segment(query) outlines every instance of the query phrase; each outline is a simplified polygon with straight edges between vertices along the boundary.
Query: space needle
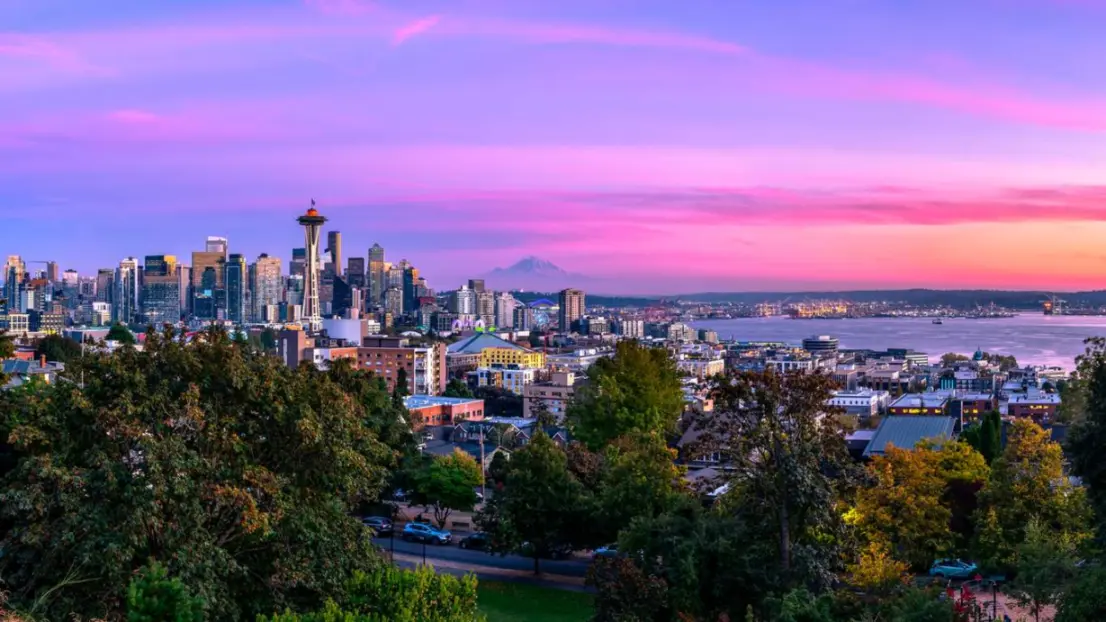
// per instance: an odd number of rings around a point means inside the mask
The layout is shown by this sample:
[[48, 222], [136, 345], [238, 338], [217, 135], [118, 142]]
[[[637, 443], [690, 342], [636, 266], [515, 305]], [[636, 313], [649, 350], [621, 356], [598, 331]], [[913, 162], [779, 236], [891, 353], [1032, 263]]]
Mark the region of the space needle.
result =
[[311, 206], [304, 215], [300, 216], [297, 221], [305, 229], [305, 244], [306, 258], [304, 285], [304, 303], [303, 314], [309, 331], [314, 333], [321, 330], [322, 322], [319, 298], [319, 285], [318, 252], [321, 229], [322, 225], [328, 220], [315, 209], [315, 200], [311, 199]]

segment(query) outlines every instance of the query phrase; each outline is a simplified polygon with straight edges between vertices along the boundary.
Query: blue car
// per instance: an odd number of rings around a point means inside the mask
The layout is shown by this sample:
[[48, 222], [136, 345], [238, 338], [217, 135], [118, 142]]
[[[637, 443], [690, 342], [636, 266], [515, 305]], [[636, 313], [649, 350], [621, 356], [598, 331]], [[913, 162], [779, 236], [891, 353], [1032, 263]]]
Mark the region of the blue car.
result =
[[943, 559], [935, 561], [929, 571], [930, 576], [947, 579], [965, 579], [970, 578], [979, 572], [976, 564], [957, 559]]
[[449, 544], [452, 540], [452, 535], [450, 532], [437, 529], [429, 525], [418, 523], [407, 523], [402, 533], [402, 539], [409, 542], [418, 542], [434, 544]]

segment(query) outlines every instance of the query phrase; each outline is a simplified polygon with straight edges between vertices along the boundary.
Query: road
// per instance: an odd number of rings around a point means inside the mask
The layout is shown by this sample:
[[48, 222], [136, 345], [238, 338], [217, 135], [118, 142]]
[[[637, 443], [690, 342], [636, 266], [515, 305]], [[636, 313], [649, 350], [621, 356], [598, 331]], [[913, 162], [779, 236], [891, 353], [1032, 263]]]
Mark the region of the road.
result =
[[[443, 560], [459, 566], [470, 565], [513, 571], [533, 572], [533, 562], [531, 558], [513, 554], [502, 556], [479, 551], [462, 549], [456, 543], [449, 545], [425, 545], [426, 561]], [[541, 560], [541, 570], [543, 574], [549, 574], [580, 578], [585, 576], [591, 559], [583, 557], [567, 560]], [[393, 540], [386, 538], [374, 538], [374, 543], [386, 553], [391, 551], [394, 543], [394, 551], [398, 554], [421, 558], [424, 550], [424, 544], [404, 542], [399, 536]]]

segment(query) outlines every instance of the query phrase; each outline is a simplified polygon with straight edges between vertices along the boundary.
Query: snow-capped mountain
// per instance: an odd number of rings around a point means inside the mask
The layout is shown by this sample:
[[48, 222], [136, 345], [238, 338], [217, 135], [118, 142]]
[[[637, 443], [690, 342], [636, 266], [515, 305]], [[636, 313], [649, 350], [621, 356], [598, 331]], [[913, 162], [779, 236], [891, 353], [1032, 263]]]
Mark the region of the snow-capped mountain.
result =
[[566, 271], [549, 261], [535, 256], [528, 256], [505, 268], [499, 267], [485, 274], [484, 277], [489, 286], [499, 289], [551, 290], [583, 285], [587, 278]]

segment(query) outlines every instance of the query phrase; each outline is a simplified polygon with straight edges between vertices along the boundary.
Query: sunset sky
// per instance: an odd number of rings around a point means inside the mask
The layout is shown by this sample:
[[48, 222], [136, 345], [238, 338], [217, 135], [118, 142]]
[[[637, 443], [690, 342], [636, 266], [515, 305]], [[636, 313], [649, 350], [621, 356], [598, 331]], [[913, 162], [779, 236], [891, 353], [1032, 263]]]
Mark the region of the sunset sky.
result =
[[377, 241], [394, 261], [408, 257], [439, 290], [531, 254], [602, 281], [607, 292], [660, 294], [698, 291], [929, 287], [1070, 290], [1106, 287], [1106, 0], [96, 0], [0, 0], [0, 255], [57, 261], [86, 273], [129, 256], [202, 250], [205, 235], [228, 236], [232, 252], [288, 258], [303, 236], [294, 221], [313, 197], [345, 239], [345, 255], [360, 256]]

